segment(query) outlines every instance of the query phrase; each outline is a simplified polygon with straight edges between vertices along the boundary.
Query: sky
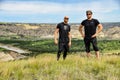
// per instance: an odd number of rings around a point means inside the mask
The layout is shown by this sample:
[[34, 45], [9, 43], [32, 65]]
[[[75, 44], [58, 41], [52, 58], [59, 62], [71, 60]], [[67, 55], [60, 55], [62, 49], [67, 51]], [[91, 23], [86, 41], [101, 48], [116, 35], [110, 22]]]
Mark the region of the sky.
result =
[[93, 12], [93, 18], [97, 19], [101, 22], [120, 22], [120, 0], [0, 0], [0, 22], [9, 22], [26, 23], [58, 23], [63, 21], [64, 16], [69, 16], [69, 22], [72, 23], [81, 23], [82, 20], [86, 19], [86, 13], [85, 15], [86, 10], [92, 10]]

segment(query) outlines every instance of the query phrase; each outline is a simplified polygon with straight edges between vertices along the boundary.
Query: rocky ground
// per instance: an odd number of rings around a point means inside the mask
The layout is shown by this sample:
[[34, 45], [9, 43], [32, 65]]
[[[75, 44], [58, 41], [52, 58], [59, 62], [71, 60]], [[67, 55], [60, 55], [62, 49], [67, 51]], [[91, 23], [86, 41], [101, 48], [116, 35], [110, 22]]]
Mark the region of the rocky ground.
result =
[[0, 61], [8, 61], [21, 59], [26, 58], [26, 56], [22, 54], [27, 54], [31, 53], [27, 51], [16, 47], [14, 47], [10, 45], [2, 44], [0, 44], [0, 48], [3, 48], [9, 51], [4, 52], [0, 52]]

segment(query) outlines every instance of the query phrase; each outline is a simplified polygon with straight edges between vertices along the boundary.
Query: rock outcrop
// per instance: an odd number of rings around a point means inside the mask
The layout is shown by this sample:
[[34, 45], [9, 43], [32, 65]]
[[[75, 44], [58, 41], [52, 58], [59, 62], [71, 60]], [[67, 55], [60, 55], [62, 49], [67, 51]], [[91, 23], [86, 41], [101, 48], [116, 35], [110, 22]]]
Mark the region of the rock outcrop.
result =
[[[56, 24], [28, 24], [12, 23], [7, 24], [9, 23], [1, 23], [0, 26], [0, 37], [3, 37], [15, 39], [36, 39], [47, 38], [51, 38], [55, 37], [53, 36], [55, 28], [56, 28]], [[120, 22], [116, 23], [103, 23], [104, 30], [103, 28], [103, 30], [98, 36], [99, 39], [120, 39]], [[82, 39], [82, 38], [78, 30], [79, 26], [79, 24], [71, 24], [71, 30], [72, 38], [77, 38]]]

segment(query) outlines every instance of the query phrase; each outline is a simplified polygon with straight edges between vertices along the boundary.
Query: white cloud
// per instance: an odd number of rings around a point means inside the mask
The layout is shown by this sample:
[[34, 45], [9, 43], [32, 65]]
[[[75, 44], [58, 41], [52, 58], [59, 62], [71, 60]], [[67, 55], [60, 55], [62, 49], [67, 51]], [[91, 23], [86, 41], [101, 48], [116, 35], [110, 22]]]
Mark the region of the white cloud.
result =
[[56, 3], [44, 2], [37, 2], [39, 3], [35, 2], [15, 2], [17, 3], [9, 2], [3, 3], [5, 2], [3, 2], [0, 8], [0, 10], [1, 10], [11, 13], [23, 14], [28, 13], [26, 14], [30, 13], [28, 14], [40, 13], [44, 14], [59, 13], [79, 13], [89, 9], [94, 11], [95, 12], [100, 12], [104, 13], [109, 12], [116, 10], [120, 9], [119, 8], [119, 3], [118, 5], [115, 1], [111, 0], [109, 2], [107, 1], [102, 2], [100, 1], [91, 2], [87, 3], [83, 3], [69, 4]]

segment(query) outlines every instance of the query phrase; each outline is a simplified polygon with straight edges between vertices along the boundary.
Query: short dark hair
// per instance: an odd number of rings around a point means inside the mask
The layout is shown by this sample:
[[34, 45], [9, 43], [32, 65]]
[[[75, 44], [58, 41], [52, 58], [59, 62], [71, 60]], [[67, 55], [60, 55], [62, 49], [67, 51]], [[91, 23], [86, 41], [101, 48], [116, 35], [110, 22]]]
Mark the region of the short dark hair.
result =
[[91, 10], [87, 10], [86, 13], [86, 14], [90, 13], [93, 14]]

